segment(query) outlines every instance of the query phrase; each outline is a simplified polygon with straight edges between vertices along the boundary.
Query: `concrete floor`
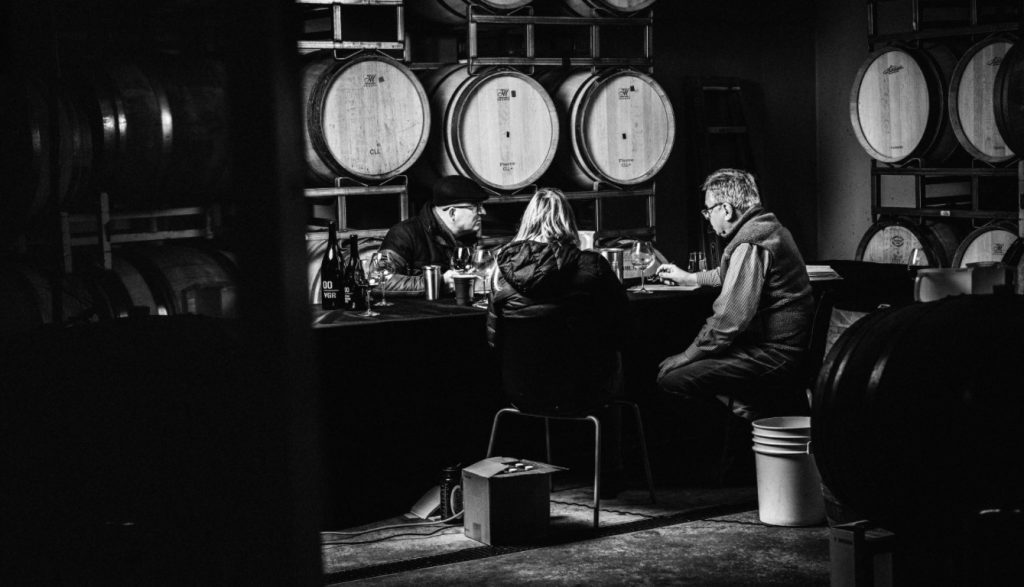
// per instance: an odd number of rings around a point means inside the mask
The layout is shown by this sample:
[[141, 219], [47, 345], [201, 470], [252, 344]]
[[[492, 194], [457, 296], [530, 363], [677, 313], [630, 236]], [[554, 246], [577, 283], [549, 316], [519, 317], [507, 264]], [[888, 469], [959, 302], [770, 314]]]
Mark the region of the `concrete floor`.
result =
[[[589, 491], [583, 487], [557, 488], [552, 495], [552, 520], [548, 538], [542, 544], [516, 547], [488, 547], [464, 536], [461, 525], [390, 530], [350, 538], [324, 535], [325, 584], [398, 585], [829, 585], [829, 533], [826, 524], [800, 528], [771, 526], [759, 522], [754, 486], [721, 488], [658, 488], [658, 503], [651, 506], [644, 491], [631, 489], [612, 501], [602, 501], [602, 528], [596, 531], [590, 526]], [[332, 541], [359, 541], [363, 544], [327, 545]]]

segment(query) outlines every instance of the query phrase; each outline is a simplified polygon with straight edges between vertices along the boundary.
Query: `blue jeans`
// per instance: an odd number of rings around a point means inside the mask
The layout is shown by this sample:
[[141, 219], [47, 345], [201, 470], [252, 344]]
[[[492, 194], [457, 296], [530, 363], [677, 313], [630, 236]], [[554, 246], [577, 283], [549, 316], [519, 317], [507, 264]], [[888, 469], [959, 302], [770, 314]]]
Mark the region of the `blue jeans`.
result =
[[786, 415], [805, 415], [810, 412], [806, 396], [806, 379], [802, 366], [803, 352], [786, 349], [748, 346], [730, 349], [725, 355], [702, 359], [673, 370], [658, 378], [658, 385], [663, 391], [702, 401], [720, 402], [731, 408], [734, 414], [748, 421], [766, 417]]

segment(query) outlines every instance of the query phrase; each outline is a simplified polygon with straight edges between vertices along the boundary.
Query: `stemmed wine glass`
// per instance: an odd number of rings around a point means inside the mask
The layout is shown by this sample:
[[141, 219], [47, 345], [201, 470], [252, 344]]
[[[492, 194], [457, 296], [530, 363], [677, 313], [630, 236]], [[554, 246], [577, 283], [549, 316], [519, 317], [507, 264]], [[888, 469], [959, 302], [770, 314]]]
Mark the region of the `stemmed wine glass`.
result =
[[363, 266], [363, 270], [362, 274], [356, 276], [356, 284], [363, 292], [365, 296], [366, 306], [365, 310], [355, 315], [365, 317], [373, 317], [381, 315], [372, 309], [371, 300], [371, 293], [372, 287], [376, 284], [376, 280], [370, 270], [370, 261], [363, 259], [359, 261]]
[[380, 287], [381, 295], [381, 301], [374, 305], [381, 307], [393, 306], [394, 304], [386, 300], [385, 285], [387, 281], [394, 273], [394, 263], [388, 251], [378, 251], [372, 255], [369, 267], [369, 273], [377, 282]]
[[457, 245], [452, 253], [451, 260], [451, 267], [459, 273], [465, 273], [471, 268], [470, 266], [473, 249], [471, 247], [463, 245]]
[[634, 242], [630, 250], [628, 259], [632, 268], [640, 273], [640, 287], [629, 290], [636, 293], [647, 294], [652, 293], [644, 287], [646, 280], [643, 272], [655, 263], [655, 257], [653, 247], [649, 241], [641, 241], [639, 240]]
[[473, 304], [474, 307], [486, 309], [488, 305], [488, 300], [487, 295], [490, 290], [490, 279], [491, 275], [496, 268], [496, 263], [492, 253], [489, 249], [481, 248], [477, 248], [473, 253], [471, 257], [470, 265], [474, 274], [481, 280], [483, 287], [484, 297]]

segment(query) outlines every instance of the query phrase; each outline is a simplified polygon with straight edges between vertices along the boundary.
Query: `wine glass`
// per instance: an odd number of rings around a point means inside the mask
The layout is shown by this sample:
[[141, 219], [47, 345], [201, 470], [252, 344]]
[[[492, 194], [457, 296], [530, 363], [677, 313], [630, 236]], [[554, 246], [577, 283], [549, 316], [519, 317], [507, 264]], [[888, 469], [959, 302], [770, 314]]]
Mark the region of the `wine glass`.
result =
[[473, 253], [471, 257], [470, 266], [474, 274], [479, 277], [483, 285], [484, 296], [472, 305], [475, 307], [485, 309], [488, 305], [488, 300], [487, 295], [490, 290], [490, 279], [491, 275], [496, 268], [496, 262], [491, 251], [484, 248], [477, 248]]
[[457, 245], [453, 251], [451, 257], [451, 267], [459, 273], [466, 273], [470, 268], [471, 259], [473, 250], [471, 247], [463, 245]]
[[356, 286], [363, 291], [361, 292], [365, 295], [366, 307], [364, 311], [357, 314], [357, 316], [368, 317], [373, 317], [381, 315], [372, 309], [371, 304], [371, 295], [372, 287], [376, 284], [376, 280], [372, 275], [370, 269], [368, 260], [363, 259], [359, 261], [363, 267], [363, 273], [356, 276]]
[[631, 291], [643, 294], [652, 293], [645, 288], [645, 282], [644, 271], [655, 263], [655, 257], [652, 244], [648, 241], [635, 241], [630, 250], [628, 259], [632, 268], [640, 273], [640, 287], [629, 290]]
[[377, 282], [380, 287], [381, 295], [381, 301], [374, 305], [381, 307], [393, 306], [394, 303], [386, 301], [385, 284], [390, 277], [394, 274], [395, 267], [389, 251], [378, 251], [372, 255], [369, 267], [369, 273]]

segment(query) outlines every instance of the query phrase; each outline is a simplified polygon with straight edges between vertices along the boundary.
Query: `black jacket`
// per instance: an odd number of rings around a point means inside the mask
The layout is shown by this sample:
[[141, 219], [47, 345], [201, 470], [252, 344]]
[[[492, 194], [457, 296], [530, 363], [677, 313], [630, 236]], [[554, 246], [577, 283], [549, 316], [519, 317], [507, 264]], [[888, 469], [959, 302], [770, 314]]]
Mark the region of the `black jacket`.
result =
[[[392, 251], [396, 268], [395, 273], [386, 283], [387, 292], [393, 292], [424, 295], [425, 285], [422, 268], [427, 265], [440, 265], [442, 274], [450, 268], [450, 257], [457, 243], [469, 246], [474, 246], [478, 239], [474, 233], [456, 240], [452, 235], [436, 217], [433, 206], [429, 202], [422, 207], [419, 215], [405, 220], [395, 225], [389, 230], [379, 249]], [[439, 285], [444, 288], [443, 279]]]
[[487, 326], [488, 341], [492, 348], [496, 344], [497, 324], [500, 317], [540, 311], [534, 306], [583, 299], [596, 308], [594, 313], [602, 322], [601, 331], [607, 333], [607, 343], [620, 350], [629, 333], [628, 299], [624, 288], [615, 276], [607, 260], [594, 251], [583, 251], [572, 245], [547, 244], [533, 241], [519, 241], [510, 243], [498, 251], [496, 257], [497, 269], [492, 300], [489, 307]]

